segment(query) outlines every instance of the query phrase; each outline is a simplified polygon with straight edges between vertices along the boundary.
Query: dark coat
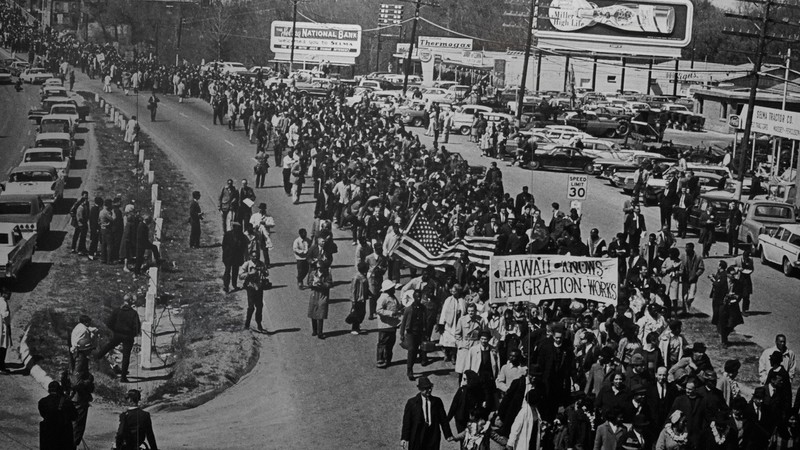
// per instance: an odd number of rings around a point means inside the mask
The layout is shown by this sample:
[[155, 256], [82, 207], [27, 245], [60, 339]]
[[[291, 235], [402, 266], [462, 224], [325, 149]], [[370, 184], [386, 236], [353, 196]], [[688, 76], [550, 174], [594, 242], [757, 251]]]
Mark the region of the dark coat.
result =
[[630, 397], [630, 392], [623, 387], [616, 395], [614, 392], [611, 385], [603, 385], [595, 398], [595, 406], [600, 412], [604, 414], [615, 408], [619, 408], [623, 410]]
[[121, 307], [113, 311], [107, 324], [113, 333], [123, 336], [133, 338], [141, 331], [141, 324], [138, 313], [129, 305], [125, 304]]
[[237, 267], [243, 265], [247, 251], [248, 242], [246, 238], [239, 227], [234, 227], [233, 229], [226, 231], [223, 237], [222, 248], [222, 259], [224, 264]]
[[568, 400], [570, 391], [571, 375], [571, 371], [574, 364], [574, 353], [571, 347], [563, 343], [561, 349], [562, 355], [559, 361], [557, 361], [557, 349], [552, 341], [548, 340], [539, 347], [537, 361], [543, 373], [542, 379], [543, 381], [547, 398], [562, 401]]
[[659, 397], [658, 389], [655, 383], [648, 387], [647, 398], [647, 402], [651, 410], [651, 422], [653, 423], [653, 427], [660, 431], [664, 424], [665, 424], [675, 399], [678, 395], [678, 389], [672, 384], [666, 382], [666, 391], [663, 399]]
[[430, 405], [431, 423], [430, 427], [426, 424], [422, 409], [422, 400], [420, 393], [407, 401], [404, 412], [402, 426], [401, 439], [408, 442], [407, 450], [423, 450], [440, 449], [441, 434], [444, 433], [445, 438], [451, 438], [452, 434], [441, 399], [433, 396], [429, 397]]
[[43, 419], [40, 425], [40, 450], [74, 450], [76, 447], [74, 442], [72, 421], [76, 419], [78, 415], [71, 400], [67, 397], [60, 394], [50, 394], [38, 401], [38, 407], [40, 414]]
[[138, 230], [139, 217], [133, 214], [130, 214], [124, 226], [122, 236], [122, 240], [120, 245], [119, 254], [120, 259], [131, 258], [135, 256], [136, 247], [137, 243], [136, 234]]
[[[701, 448], [704, 450], [739, 450], [737, 429], [734, 423], [729, 423], [728, 431], [725, 435], [725, 442], [721, 444], [717, 443], [711, 430], [710, 425], [705, 425], [702, 430], [697, 448]], [[690, 443], [691, 441], [691, 435], [690, 437]]]
[[[525, 398], [525, 390], [528, 377], [524, 376], [513, 381], [509, 386], [498, 407], [497, 413], [497, 417], [502, 421], [503, 425], [498, 431], [502, 436], [508, 436], [512, 425], [517, 415], [521, 409]], [[544, 389], [540, 385], [537, 389]]]
[[143, 221], [139, 221], [136, 230], [136, 256], [142, 258], [146, 250], [149, 249], [152, 244], [149, 237], [150, 230], [148, 224]]
[[710, 422], [706, 400], [702, 396], [698, 395], [696, 399], [692, 400], [684, 394], [677, 397], [673, 403], [670, 413], [676, 410], [681, 410], [687, 418], [688, 443], [696, 448], [700, 444], [701, 438], [701, 434]]
[[134, 408], [126, 411], [120, 414], [120, 421], [116, 437], [116, 445], [118, 450], [138, 450], [141, 444], [147, 440], [148, 445], [151, 450], [157, 450], [157, 446], [153, 430], [150, 414], [139, 408]]

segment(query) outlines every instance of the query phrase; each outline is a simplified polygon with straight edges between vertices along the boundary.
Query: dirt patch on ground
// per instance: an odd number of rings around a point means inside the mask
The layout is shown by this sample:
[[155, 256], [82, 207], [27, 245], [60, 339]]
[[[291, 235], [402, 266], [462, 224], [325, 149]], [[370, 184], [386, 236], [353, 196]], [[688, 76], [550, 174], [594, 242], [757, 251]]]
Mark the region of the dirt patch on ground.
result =
[[[164, 222], [161, 245], [163, 264], [159, 274], [159, 307], [170, 307], [180, 311], [184, 326], [173, 343], [174, 349], [167, 362], [172, 366], [172, 377], [161, 381], [147, 400], [152, 402], [164, 399], [192, 404], [189, 399], [205, 392], [219, 391], [233, 384], [250, 369], [259, 356], [255, 336], [241, 330], [241, 308], [226, 301], [218, 283], [220, 249], [214, 246], [198, 249], [188, 248], [188, 206], [192, 187], [182, 174], [144, 133], [139, 143], [156, 172]], [[54, 263], [48, 275], [49, 280], [32, 317], [28, 343], [39, 364], [54, 378], [68, 366], [68, 336], [81, 314], [88, 314], [102, 331], [101, 345], [111, 335], [104, 322], [126, 293], [135, 293], [142, 306], [148, 281], [146, 276], [137, 277], [122, 271], [122, 265], [106, 265], [70, 254], [66, 245], [54, 255]], [[138, 160], [123, 141], [123, 131], [107, 122], [98, 105], [91, 101], [93, 94], [83, 94], [92, 108], [91, 117], [95, 124], [94, 135], [98, 152], [90, 196], [108, 198], [121, 194], [124, 204], [133, 201], [140, 212], [151, 214], [150, 189], [138, 164]], [[129, 385], [119, 385], [109, 364], [102, 360], [90, 367], [96, 377], [97, 394], [107, 400], [118, 402]]]

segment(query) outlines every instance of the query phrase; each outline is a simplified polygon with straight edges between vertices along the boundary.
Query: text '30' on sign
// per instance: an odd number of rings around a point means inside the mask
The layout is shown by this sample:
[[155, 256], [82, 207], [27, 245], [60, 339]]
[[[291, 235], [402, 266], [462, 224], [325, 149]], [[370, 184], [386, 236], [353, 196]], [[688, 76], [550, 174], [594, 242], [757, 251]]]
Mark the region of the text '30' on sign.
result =
[[573, 200], [584, 200], [587, 198], [588, 180], [588, 175], [570, 174], [568, 179], [567, 194], [567, 198]]

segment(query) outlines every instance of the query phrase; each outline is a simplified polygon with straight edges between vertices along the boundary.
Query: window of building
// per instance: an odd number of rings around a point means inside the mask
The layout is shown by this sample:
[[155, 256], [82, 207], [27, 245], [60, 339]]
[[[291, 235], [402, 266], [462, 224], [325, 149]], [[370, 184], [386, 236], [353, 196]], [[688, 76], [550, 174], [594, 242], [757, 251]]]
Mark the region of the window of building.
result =
[[727, 102], [723, 102], [721, 103], [720, 114], [720, 118], [723, 119], [727, 119], [728, 115], [728, 106]]
[[607, 83], [614, 84], [616, 84], [617, 80], [617, 76], [615, 75], [611, 75], [607, 76]]

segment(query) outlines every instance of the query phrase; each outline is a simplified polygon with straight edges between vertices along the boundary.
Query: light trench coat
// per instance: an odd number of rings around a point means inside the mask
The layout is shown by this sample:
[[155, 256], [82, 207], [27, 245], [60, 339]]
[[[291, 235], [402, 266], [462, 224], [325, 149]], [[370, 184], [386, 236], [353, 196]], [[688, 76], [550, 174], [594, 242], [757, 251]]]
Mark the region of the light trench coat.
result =
[[450, 295], [444, 302], [442, 308], [439, 319], [438, 324], [443, 325], [444, 329], [440, 338], [439, 345], [443, 347], [454, 348], [457, 346], [455, 335], [457, 325], [459, 318], [465, 315], [465, 302], [464, 298], [458, 299]]

